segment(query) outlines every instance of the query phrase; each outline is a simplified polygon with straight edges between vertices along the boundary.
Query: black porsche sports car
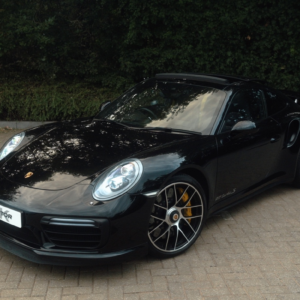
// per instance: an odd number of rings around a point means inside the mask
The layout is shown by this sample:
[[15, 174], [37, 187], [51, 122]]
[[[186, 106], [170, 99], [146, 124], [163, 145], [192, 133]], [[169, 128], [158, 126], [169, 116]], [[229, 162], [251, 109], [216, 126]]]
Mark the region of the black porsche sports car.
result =
[[298, 160], [300, 144], [300, 107], [295, 103], [297, 94], [286, 96], [281, 92], [270, 88], [253, 79], [219, 75], [187, 74], [157, 74], [155, 78], [145, 80], [132, 88], [116, 100], [102, 105], [101, 110], [95, 117], [72, 121], [58, 122], [30, 129], [16, 135], [5, 144], [0, 152], [0, 246], [10, 252], [34, 262], [65, 265], [81, 265], [107, 263], [131, 259], [149, 252], [160, 257], [170, 257], [181, 253], [190, 247], [198, 237], [207, 217], [280, 183], [291, 183], [300, 187], [300, 166]]

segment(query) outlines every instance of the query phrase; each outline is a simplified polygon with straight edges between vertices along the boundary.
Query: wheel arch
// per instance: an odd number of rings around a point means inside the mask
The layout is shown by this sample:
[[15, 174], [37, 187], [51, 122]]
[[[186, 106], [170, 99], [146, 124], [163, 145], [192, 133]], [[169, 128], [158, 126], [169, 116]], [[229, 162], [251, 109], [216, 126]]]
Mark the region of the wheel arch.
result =
[[193, 178], [200, 184], [204, 191], [206, 199], [206, 203], [208, 206], [209, 201], [209, 197], [210, 195], [208, 182], [206, 178], [203, 173], [199, 170], [195, 168], [187, 168], [179, 171], [178, 173], [174, 174], [173, 175], [185, 174], [190, 176]]

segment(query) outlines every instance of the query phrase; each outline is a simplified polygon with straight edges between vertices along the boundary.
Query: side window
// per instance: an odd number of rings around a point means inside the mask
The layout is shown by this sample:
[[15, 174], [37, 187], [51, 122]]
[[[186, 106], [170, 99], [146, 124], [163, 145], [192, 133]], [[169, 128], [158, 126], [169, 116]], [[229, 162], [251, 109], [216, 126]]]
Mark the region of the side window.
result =
[[264, 96], [263, 92], [260, 90], [248, 89], [250, 90], [242, 90], [233, 95], [232, 99], [226, 112], [221, 127], [221, 132], [230, 131], [234, 125], [240, 121], [247, 120], [255, 122], [259, 121], [267, 116], [266, 112]]
[[280, 111], [285, 107], [286, 103], [285, 99], [281, 95], [269, 90], [266, 90], [265, 93], [265, 97], [267, 106], [268, 114], [271, 115], [272, 115]]

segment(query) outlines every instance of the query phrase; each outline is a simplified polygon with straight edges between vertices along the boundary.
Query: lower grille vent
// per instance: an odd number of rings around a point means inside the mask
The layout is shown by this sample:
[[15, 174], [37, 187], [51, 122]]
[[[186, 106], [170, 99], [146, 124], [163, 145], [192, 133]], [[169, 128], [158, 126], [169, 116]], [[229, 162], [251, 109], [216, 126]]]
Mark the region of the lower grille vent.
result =
[[102, 231], [101, 224], [94, 220], [84, 219], [66, 218], [44, 217], [41, 221], [43, 231], [48, 240], [52, 243], [57, 247], [67, 249], [94, 249], [99, 247], [101, 243], [102, 239]]

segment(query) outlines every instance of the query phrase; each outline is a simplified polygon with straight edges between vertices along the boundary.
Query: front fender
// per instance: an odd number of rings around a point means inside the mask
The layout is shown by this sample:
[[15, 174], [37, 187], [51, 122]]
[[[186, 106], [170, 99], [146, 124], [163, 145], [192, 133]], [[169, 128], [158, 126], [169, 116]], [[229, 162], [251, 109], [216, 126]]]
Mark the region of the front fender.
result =
[[208, 136], [204, 138], [202, 137], [191, 140], [183, 141], [180, 145], [161, 148], [159, 150], [151, 151], [138, 157], [142, 162], [144, 170], [139, 182], [129, 191], [132, 194], [147, 193], [161, 190], [171, 177], [179, 173], [186, 173], [193, 177], [202, 184], [207, 191], [208, 197], [206, 198], [214, 199], [214, 194], [217, 170], [217, 144], [214, 136]]

